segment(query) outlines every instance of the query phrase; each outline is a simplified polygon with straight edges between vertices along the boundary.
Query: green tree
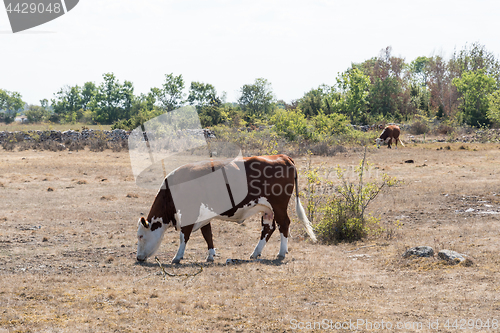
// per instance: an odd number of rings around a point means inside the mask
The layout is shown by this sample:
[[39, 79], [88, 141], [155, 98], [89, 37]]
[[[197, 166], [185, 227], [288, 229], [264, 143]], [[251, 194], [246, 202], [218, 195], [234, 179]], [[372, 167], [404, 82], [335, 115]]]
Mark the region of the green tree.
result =
[[183, 98], [184, 81], [182, 75], [174, 76], [172, 72], [169, 74], [165, 74], [165, 81], [162, 86], [162, 88], [152, 88], [152, 92], [154, 93], [157, 100], [160, 104], [163, 109], [167, 111], [171, 111], [178, 108], [182, 106]]
[[395, 57], [391, 56], [392, 48], [388, 47], [380, 52], [379, 57], [370, 59], [360, 64], [353, 64], [352, 67], [361, 70], [362, 73], [370, 78], [370, 87], [367, 99], [368, 103], [367, 112], [372, 119], [382, 117], [397, 120], [402, 117], [402, 114], [409, 114], [412, 110], [408, 102], [409, 99], [403, 76], [406, 66], [403, 58]]
[[81, 88], [77, 85], [73, 87], [67, 86], [61, 88], [56, 94], [55, 92], [55, 97], [52, 101], [52, 107], [54, 112], [58, 119], [64, 118], [66, 117], [71, 118], [73, 113], [79, 112], [81, 114], [82, 103], [81, 102]]
[[212, 104], [212, 100], [216, 99], [216, 90], [214, 86], [210, 84], [206, 84], [201, 82], [191, 82], [190, 90], [188, 95], [187, 102], [191, 105], [195, 105], [198, 107], [203, 107]]
[[479, 69], [483, 69], [485, 73], [496, 80], [497, 84], [500, 84], [500, 62], [495, 58], [494, 54], [486, 49], [485, 46], [476, 42], [469, 47], [465, 46], [461, 51], [455, 52], [449, 62], [450, 72], [454, 72], [456, 77], [461, 77], [465, 72], [472, 71], [476, 71]]
[[453, 79], [453, 85], [455, 85], [461, 97], [460, 98], [461, 103], [459, 107], [462, 116], [463, 122], [472, 126], [478, 126], [485, 125], [490, 123], [487, 114], [489, 107], [489, 102], [488, 95], [494, 91], [496, 80], [486, 73], [486, 69], [479, 69], [477, 70], [464, 72], [461, 78], [457, 78]]
[[428, 67], [431, 60], [428, 57], [420, 56], [414, 60], [410, 63], [409, 68], [410, 73], [414, 80], [417, 81], [420, 86], [425, 86], [427, 85], [429, 69]]
[[330, 113], [327, 97], [329, 92], [331, 91], [331, 88], [325, 85], [322, 85], [316, 89], [312, 89], [306, 93], [298, 102], [298, 106], [307, 117], [315, 116], [321, 113]]
[[13, 122], [19, 111], [25, 104], [22, 99], [21, 95], [17, 92], [8, 92], [10, 91], [0, 89], [0, 111], [3, 110], [3, 118], [5, 123], [9, 123]]
[[94, 121], [104, 124], [111, 124], [120, 119], [129, 119], [132, 105], [134, 98], [133, 92], [134, 88], [132, 82], [126, 81], [122, 84], [118, 81], [113, 73], [107, 73], [103, 75], [104, 82], [99, 87], [95, 96], [95, 103], [93, 103], [94, 113]]
[[497, 90], [488, 96], [489, 107], [487, 113], [487, 117], [491, 122], [497, 124], [495, 125], [500, 125], [500, 90]]
[[47, 99], [44, 99], [40, 100], [40, 106], [46, 110], [48, 111], [49, 109], [49, 101]]
[[357, 68], [353, 68], [341, 74], [337, 79], [337, 84], [341, 92], [341, 98], [338, 103], [339, 107], [338, 110], [350, 118], [351, 123], [360, 122], [366, 122], [366, 112], [368, 105], [368, 97], [370, 85], [370, 79]]
[[33, 105], [29, 105], [25, 113], [30, 123], [37, 123], [41, 122], [49, 117], [49, 111], [43, 107], [41, 106]]
[[85, 110], [92, 106], [92, 103], [95, 99], [97, 92], [97, 88], [94, 82], [86, 82], [83, 86], [81, 90], [81, 96], [80, 100], [82, 109]]
[[238, 101], [242, 109], [247, 112], [251, 116], [255, 116], [260, 117], [269, 114], [273, 108], [273, 104], [275, 99], [271, 89], [271, 85], [266, 79], [262, 78], [257, 78], [253, 84], [249, 84], [243, 85], [240, 90], [241, 95]]
[[199, 82], [191, 82], [190, 90], [187, 101], [190, 105], [195, 105], [199, 115], [202, 127], [208, 127], [229, 121], [227, 111], [222, 105], [222, 100], [217, 95], [216, 88], [212, 85]]

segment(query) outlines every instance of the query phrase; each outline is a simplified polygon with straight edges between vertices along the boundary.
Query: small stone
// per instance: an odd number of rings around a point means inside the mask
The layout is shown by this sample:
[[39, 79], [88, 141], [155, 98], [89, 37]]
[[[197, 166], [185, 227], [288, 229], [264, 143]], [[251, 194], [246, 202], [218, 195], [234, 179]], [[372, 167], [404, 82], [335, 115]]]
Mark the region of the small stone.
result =
[[449, 263], [456, 264], [460, 263], [465, 260], [465, 259], [464, 255], [452, 250], [440, 250], [438, 254], [438, 258], [444, 260], [448, 261]]
[[406, 258], [411, 256], [426, 257], [431, 257], [434, 255], [434, 251], [432, 247], [426, 246], [418, 246], [409, 249], [405, 251], [404, 255], [403, 253], [403, 258]]

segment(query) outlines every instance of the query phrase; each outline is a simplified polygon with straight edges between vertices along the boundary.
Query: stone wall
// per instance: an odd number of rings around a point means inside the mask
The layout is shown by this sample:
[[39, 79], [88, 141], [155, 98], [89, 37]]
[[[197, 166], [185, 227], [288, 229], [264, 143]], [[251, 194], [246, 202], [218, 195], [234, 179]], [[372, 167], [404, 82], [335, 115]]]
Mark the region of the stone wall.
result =
[[104, 139], [107, 141], [113, 142], [127, 140], [130, 133], [130, 131], [120, 130], [120, 129], [109, 131], [101, 130], [83, 129], [85, 130], [78, 131], [70, 130], [61, 132], [52, 130], [43, 131], [37, 130], [39, 131], [17, 131], [13, 132], [3, 131], [0, 132], [0, 143], [12, 140], [15, 138], [14, 142], [31, 141], [41, 142], [48, 141], [55, 141], [61, 143], [75, 141], [83, 141], [91, 139]]
[[[100, 139], [109, 142], [118, 142], [127, 141], [131, 131], [116, 129], [112, 131], [85, 129], [80, 131], [71, 130], [65, 131], [35, 131], [18, 131], [12, 132], [4, 131], [0, 131], [0, 144], [6, 142], [12, 141], [16, 142], [31, 141], [39, 142], [50, 141], [55, 141], [59, 143], [82, 142], [94, 139]], [[213, 131], [205, 129], [188, 129], [187, 132], [191, 135], [203, 135], [208, 138], [215, 138], [215, 135]], [[147, 137], [150, 139], [154, 139], [153, 135], [149, 134]]]

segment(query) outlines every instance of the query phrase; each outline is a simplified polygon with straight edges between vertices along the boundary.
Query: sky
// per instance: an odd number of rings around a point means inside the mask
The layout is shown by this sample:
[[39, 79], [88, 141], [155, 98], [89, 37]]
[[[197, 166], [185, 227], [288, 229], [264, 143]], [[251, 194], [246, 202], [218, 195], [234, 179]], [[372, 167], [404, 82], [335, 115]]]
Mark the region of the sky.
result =
[[500, 1], [461, 1], [424, 0], [420, 1], [370, 0], [337, 1], [317, 0], [81, 0], [75, 8], [57, 19], [26, 31], [13, 34], [4, 7], [0, 7], [0, 89], [19, 92], [28, 104], [38, 104], [42, 98], [50, 99], [64, 86], [82, 85], [89, 80], [100, 84], [104, 73], [113, 72], [121, 83], [125, 80], [133, 82], [135, 94], [146, 93], [153, 87], [160, 87], [168, 73], [183, 76], [187, 95], [190, 82], [197, 81], [212, 84], [219, 94], [226, 92], [228, 102], [238, 101], [240, 88], [245, 84], [253, 84], [256, 78], [264, 78], [269, 81], [276, 98], [290, 102], [322, 84], [333, 85], [339, 72], [343, 72], [351, 65], [379, 55], [380, 51], [388, 46], [392, 46], [392, 55], [405, 58], [408, 63], [420, 56], [440, 55], [448, 59], [454, 51], [478, 41], [497, 57], [500, 53], [499, 33], [500, 29]]

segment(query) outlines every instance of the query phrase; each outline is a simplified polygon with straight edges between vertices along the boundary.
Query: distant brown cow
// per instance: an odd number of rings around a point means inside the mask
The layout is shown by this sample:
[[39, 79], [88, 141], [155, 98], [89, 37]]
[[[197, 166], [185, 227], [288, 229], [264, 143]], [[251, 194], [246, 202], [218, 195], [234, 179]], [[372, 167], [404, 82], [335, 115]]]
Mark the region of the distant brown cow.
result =
[[391, 148], [391, 143], [395, 143], [397, 149], [398, 140], [404, 148], [404, 145], [399, 137], [400, 135], [400, 128], [396, 125], [390, 125], [386, 127], [385, 128], [378, 139], [376, 139], [377, 148], [380, 148], [380, 144], [385, 141], [388, 145], [388, 148]]

